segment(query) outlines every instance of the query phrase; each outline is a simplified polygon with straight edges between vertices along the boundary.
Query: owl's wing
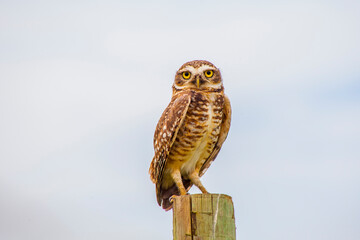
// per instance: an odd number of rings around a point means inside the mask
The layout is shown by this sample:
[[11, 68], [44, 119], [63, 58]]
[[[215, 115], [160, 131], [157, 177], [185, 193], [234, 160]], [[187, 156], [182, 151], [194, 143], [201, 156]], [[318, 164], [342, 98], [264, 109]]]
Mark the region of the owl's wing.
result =
[[223, 119], [221, 125], [219, 137], [213, 151], [208, 158], [204, 163], [201, 168], [198, 176], [202, 176], [210, 166], [211, 164], [215, 159], [219, 152], [221, 148], [223, 143], [227, 137], [231, 122], [231, 107], [229, 98], [225, 95], [225, 98], [223, 112]]
[[149, 172], [151, 180], [158, 185], [161, 184], [163, 173], [170, 150], [176, 138], [179, 129], [183, 122], [191, 100], [191, 94], [187, 91], [183, 92], [173, 96], [171, 101], [163, 113], [157, 125], [154, 136], [154, 144], [155, 154], [150, 166]]

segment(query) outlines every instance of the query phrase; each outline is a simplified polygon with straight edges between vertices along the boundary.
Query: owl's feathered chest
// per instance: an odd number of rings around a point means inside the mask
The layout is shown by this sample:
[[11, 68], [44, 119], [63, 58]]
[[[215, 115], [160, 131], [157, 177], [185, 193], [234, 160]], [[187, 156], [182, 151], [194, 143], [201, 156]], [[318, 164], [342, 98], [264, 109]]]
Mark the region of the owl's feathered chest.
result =
[[194, 92], [192, 95], [190, 104], [183, 123], [179, 130], [177, 137], [170, 151], [169, 160], [174, 161], [180, 164], [181, 172], [186, 175], [188, 173], [192, 171], [197, 167], [201, 167], [202, 165], [210, 155], [214, 148], [219, 136], [223, 113], [222, 111], [224, 102], [224, 97], [222, 93], [212, 93]]

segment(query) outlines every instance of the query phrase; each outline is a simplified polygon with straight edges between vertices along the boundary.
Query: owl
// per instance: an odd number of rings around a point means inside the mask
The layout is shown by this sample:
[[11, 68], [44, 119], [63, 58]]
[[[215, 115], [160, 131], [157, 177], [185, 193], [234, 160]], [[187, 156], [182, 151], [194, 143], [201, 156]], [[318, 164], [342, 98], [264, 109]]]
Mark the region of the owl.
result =
[[227, 136], [230, 127], [231, 117], [231, 108], [229, 99], [224, 93], [223, 81], [219, 69], [209, 62], [202, 60], [196, 60], [184, 63], [176, 73], [174, 82], [172, 88], [172, 96], [171, 101], [163, 113], [156, 127], [154, 138], [154, 149], [155, 153], [149, 169], [150, 178], [156, 186], [156, 195], [158, 204], [166, 210], [172, 209], [171, 197], [175, 195], [185, 195], [193, 184], [199, 188], [203, 194], [207, 194], [208, 192], [199, 179], [206, 171], [219, 152]]

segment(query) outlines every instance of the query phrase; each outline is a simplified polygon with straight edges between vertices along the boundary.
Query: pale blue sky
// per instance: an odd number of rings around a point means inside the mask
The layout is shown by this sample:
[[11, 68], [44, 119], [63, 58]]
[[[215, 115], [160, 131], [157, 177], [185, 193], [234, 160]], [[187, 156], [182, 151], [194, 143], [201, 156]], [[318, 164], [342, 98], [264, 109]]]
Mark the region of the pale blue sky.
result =
[[172, 214], [161, 209], [156, 203], [154, 186], [150, 181], [147, 171], [153, 154], [152, 141], [154, 128], [171, 95], [171, 86], [175, 72], [187, 60], [208, 59], [221, 69], [226, 92], [232, 101], [233, 121], [229, 136], [215, 162], [202, 179], [209, 192], [227, 194], [233, 197], [238, 239], [299, 240], [360, 240], [360, 45], [360, 5], [358, 1], [220, 1], [106, 1], [0, 1], [0, 239], [8, 240], [37, 239], [67, 240], [134, 239], [172, 239]]

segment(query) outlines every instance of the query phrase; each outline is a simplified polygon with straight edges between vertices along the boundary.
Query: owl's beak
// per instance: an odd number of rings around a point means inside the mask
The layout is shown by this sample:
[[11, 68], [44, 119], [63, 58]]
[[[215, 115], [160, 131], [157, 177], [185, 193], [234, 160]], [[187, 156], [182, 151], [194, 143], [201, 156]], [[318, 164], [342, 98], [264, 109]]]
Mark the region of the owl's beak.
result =
[[204, 82], [201, 77], [200, 75], [196, 75], [194, 80], [193, 81], [193, 85], [194, 83], [199, 90], [200, 88], [200, 84], [201, 86]]

